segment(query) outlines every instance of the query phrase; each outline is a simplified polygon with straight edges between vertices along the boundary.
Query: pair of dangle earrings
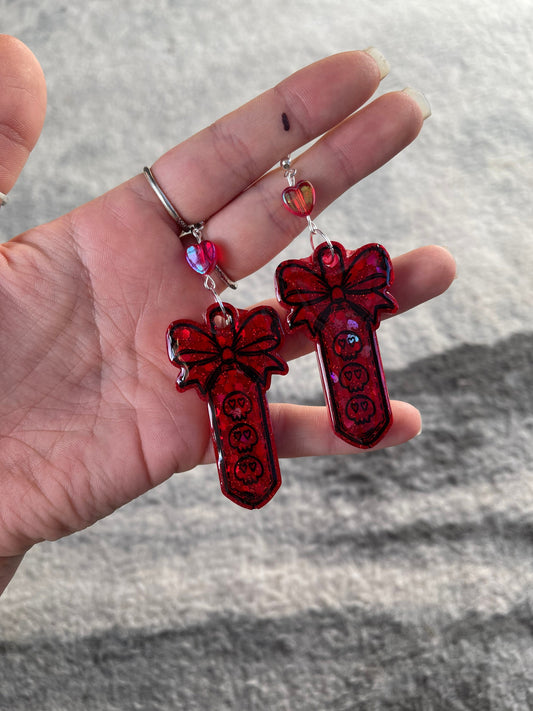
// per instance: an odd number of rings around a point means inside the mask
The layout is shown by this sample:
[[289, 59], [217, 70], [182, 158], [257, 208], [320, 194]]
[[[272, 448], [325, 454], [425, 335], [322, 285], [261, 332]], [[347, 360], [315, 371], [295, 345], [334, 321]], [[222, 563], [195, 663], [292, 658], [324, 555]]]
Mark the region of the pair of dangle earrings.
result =
[[376, 334], [383, 311], [396, 311], [397, 305], [389, 290], [393, 277], [392, 260], [380, 244], [367, 244], [354, 251], [346, 250], [342, 244], [330, 240], [316, 225], [311, 216], [315, 203], [315, 189], [309, 180], [296, 181], [296, 171], [288, 156], [279, 163], [289, 184], [282, 192], [283, 204], [292, 214], [306, 219], [313, 252], [308, 258], [284, 261], [278, 267], [275, 275], [277, 299], [287, 312], [285, 329], [277, 312], [267, 305], [243, 311], [221, 300], [210, 273], [216, 269], [228, 286], [235, 286], [218, 265], [215, 245], [202, 239], [203, 224], [188, 227], [195, 241], [186, 250], [187, 263], [204, 278], [204, 286], [212, 292], [215, 302], [207, 310], [203, 324], [182, 320], [171, 323], [167, 331], [168, 354], [172, 363], [180, 369], [176, 384], [179, 392], [194, 388], [207, 404], [220, 483], [223, 494], [236, 503], [250, 509], [263, 507], [274, 495], [282, 483], [266, 396], [273, 374], [287, 374], [288, 366], [279, 353], [284, 341], [284, 333], [302, 329], [315, 345], [326, 403], [335, 435], [354, 446], [365, 449], [374, 446], [391, 427], [392, 415]]

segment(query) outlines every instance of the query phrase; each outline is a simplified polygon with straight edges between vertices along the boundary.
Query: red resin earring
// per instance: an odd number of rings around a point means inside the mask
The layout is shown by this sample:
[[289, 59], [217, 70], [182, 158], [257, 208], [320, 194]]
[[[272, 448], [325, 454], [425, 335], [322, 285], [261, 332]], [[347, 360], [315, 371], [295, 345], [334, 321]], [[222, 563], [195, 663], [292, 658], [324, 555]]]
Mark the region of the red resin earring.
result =
[[203, 324], [186, 321], [175, 321], [168, 326], [167, 341], [169, 358], [180, 370], [176, 385], [179, 392], [193, 387], [207, 403], [211, 426], [211, 430], [222, 493], [236, 503], [250, 509], [263, 507], [279, 489], [281, 479], [266, 396], [272, 373], [286, 374], [288, 366], [277, 354], [283, 342], [282, 328], [277, 312], [266, 306], [248, 310], [237, 309], [227, 303], [220, 302], [209, 307]]
[[[354, 251], [346, 250], [341, 243], [330, 241], [310, 218], [315, 202], [315, 190], [309, 181], [295, 182], [296, 170], [291, 166], [290, 157], [280, 162], [290, 186], [282, 192], [283, 205], [293, 214], [307, 218], [313, 253], [307, 258], [282, 262], [276, 270], [276, 285], [278, 301], [289, 310], [288, 318], [289, 330], [303, 328], [314, 343], [319, 363], [325, 397], [334, 431], [339, 437], [357, 447], [366, 448], [374, 446], [392, 425], [392, 413], [376, 335], [382, 311], [397, 311], [397, 304], [388, 289], [394, 279], [391, 261], [386, 249], [378, 244], [367, 244]], [[324, 241], [314, 248], [314, 238], [320, 238]]]
[[273, 373], [286, 374], [289, 366], [278, 354], [284, 339], [280, 318], [275, 310], [266, 306], [243, 311], [221, 300], [211, 273], [215, 271], [231, 289], [237, 287], [219, 266], [215, 244], [202, 238], [203, 223], [188, 226], [168, 200], [149, 169], [145, 167], [144, 175], [169, 213], [182, 228], [182, 235], [191, 235], [194, 241], [185, 250], [186, 261], [193, 270], [204, 277], [204, 287], [211, 292], [215, 301], [207, 310], [203, 323], [178, 319], [169, 325], [166, 338], [169, 359], [180, 371], [175, 384], [179, 392], [194, 388], [207, 405], [212, 438], [222, 493], [236, 504], [251, 509], [262, 507], [273, 497], [282, 483], [266, 395]]

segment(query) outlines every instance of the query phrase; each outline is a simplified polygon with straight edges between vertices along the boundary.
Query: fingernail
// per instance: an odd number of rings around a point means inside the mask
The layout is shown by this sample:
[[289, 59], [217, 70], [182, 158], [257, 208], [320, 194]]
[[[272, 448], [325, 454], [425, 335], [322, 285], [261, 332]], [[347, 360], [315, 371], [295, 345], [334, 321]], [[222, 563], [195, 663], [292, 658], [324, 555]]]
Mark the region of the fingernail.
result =
[[377, 65], [379, 69], [380, 73], [380, 80], [387, 76], [390, 71], [390, 67], [389, 63], [385, 57], [377, 48], [373, 47], [369, 47], [363, 51], [373, 58]]
[[431, 107], [426, 97], [419, 91], [411, 87], [407, 87], [402, 91], [407, 94], [417, 103], [421, 110], [424, 120], [431, 116]]

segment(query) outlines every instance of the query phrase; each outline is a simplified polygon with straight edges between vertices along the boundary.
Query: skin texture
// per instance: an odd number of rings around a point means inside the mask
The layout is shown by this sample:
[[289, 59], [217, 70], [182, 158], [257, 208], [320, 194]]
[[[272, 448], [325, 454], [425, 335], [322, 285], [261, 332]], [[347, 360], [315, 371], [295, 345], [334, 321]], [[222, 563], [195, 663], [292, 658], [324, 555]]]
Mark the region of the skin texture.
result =
[[[187, 267], [174, 224], [141, 174], [114, 190], [52, 222], [29, 231], [0, 246], [0, 318], [2, 323], [0, 388], [0, 590], [7, 585], [26, 551], [38, 541], [55, 539], [85, 527], [176, 473], [213, 460], [206, 406], [192, 391], [177, 395], [173, 385], [176, 373], [161, 345], [168, 323], [179, 318], [201, 321], [212, 296], [202, 287], [202, 279]], [[218, 245], [222, 267], [237, 281], [251, 274], [282, 250], [302, 229], [301, 218], [292, 216], [280, 203], [283, 175], [270, 169], [281, 158], [316, 137], [322, 137], [294, 163], [301, 176], [312, 175], [318, 198], [313, 216], [359, 180], [394, 156], [415, 138], [423, 124], [420, 108], [408, 95], [394, 91], [360, 109], [379, 85], [379, 70], [373, 59], [363, 52], [345, 52], [305, 68], [165, 154], [152, 167], [157, 180], [188, 223], [210, 218], [204, 235]], [[9, 192], [36, 141], [44, 119], [46, 92], [42, 71], [30, 51], [15, 39], [0, 35], [0, 191]], [[333, 435], [325, 408], [277, 404], [270, 409], [280, 457], [360, 453]], [[394, 293], [402, 312], [444, 291], [454, 277], [454, 261], [444, 249], [428, 246], [397, 258]], [[403, 443], [421, 430], [418, 411], [407, 403], [393, 402], [394, 424], [379, 447]], [[283, 356], [293, 359], [309, 350], [311, 343], [298, 333], [288, 338]], [[282, 114], [286, 115], [291, 130], [285, 130]], [[273, 299], [270, 304], [285, 314]]]

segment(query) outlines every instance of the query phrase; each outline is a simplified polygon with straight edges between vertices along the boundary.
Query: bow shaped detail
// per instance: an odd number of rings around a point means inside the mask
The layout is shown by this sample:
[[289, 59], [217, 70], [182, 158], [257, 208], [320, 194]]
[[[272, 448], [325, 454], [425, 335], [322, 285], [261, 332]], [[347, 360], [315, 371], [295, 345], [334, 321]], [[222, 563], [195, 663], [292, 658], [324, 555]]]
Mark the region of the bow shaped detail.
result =
[[393, 280], [392, 264], [387, 251], [379, 244], [368, 244], [355, 251], [347, 251], [340, 243], [334, 242], [330, 246], [324, 243], [318, 246], [310, 257], [299, 260], [289, 260], [279, 265], [276, 274], [277, 287], [279, 300], [291, 309], [288, 319], [291, 328], [306, 324], [313, 337], [322, 329], [332, 311], [350, 308], [372, 324], [377, 325], [379, 310], [397, 310], [397, 303], [387, 289]]
[[221, 372], [234, 368], [240, 369], [254, 382], [268, 388], [272, 373], [286, 374], [289, 368], [284, 360], [274, 354], [283, 344], [283, 332], [278, 314], [270, 307], [264, 306], [249, 310], [240, 310], [224, 302], [227, 315], [227, 323], [219, 304], [213, 304], [207, 311], [204, 325], [194, 322], [180, 321], [172, 322], [167, 331], [167, 340], [169, 359], [182, 370], [177, 379], [177, 388], [181, 391], [195, 386], [203, 397], [207, 396]]

